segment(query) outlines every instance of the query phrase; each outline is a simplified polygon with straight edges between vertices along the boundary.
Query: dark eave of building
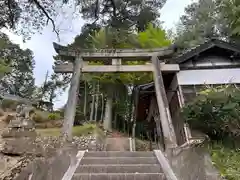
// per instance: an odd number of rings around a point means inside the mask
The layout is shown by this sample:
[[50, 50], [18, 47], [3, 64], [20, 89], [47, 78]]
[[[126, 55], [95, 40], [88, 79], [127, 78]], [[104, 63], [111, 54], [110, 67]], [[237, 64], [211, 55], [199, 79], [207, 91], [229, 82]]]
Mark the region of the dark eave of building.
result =
[[233, 51], [234, 52], [240, 54], [240, 47], [233, 43], [231, 43], [217, 39], [212, 39], [208, 41], [207, 41], [204, 43], [194, 47], [190, 49], [189, 49], [176, 57], [172, 59], [172, 63], [173, 62], [180, 64], [183, 63], [187, 61], [195, 56], [197, 56], [201, 53], [212, 48], [217, 47], [227, 50]]

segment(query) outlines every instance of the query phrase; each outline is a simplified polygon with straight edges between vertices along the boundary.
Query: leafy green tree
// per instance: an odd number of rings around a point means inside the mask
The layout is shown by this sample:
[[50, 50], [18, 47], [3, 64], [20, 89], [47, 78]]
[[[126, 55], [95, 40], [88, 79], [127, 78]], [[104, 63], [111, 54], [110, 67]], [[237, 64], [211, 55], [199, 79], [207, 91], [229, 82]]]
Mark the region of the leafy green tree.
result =
[[44, 84], [43, 83], [42, 91], [42, 95], [44, 98], [44, 99], [53, 104], [54, 99], [58, 96], [57, 95], [62, 93], [67, 87], [67, 85], [63, 76], [59, 75], [60, 74], [52, 73], [49, 80], [48, 78]]
[[67, 10], [71, 7], [75, 7], [75, 13], [80, 13], [85, 20], [90, 21], [94, 25], [109, 26], [117, 28], [123, 28], [128, 30], [132, 28], [142, 31], [144, 30], [149, 22], [158, 24], [159, 22], [157, 20], [160, 15], [159, 10], [165, 4], [166, 0], [151, 0], [147, 1], [139, 0], [88, 0], [81, 1], [77, 0], [72, 1], [66, 0], [59, 1], [49, 0], [24, 0], [20, 1], [14, 0], [3, 0], [0, 6], [0, 28], [5, 28], [14, 30], [15, 32], [23, 34], [27, 39], [32, 34], [36, 32], [40, 31], [47, 25], [51, 23], [54, 32], [59, 36], [59, 30], [57, 27], [55, 19], [57, 19], [61, 14], [61, 10]]
[[1, 82], [2, 86], [6, 88], [9, 93], [18, 95], [18, 96], [22, 97], [26, 97], [30, 98], [32, 96], [34, 89], [34, 84], [33, 69], [35, 64], [32, 53], [29, 49], [23, 50], [17, 45], [13, 43], [9, 40], [5, 34], [1, 34], [1, 38], [5, 41], [6, 45], [2, 48], [1, 47], [0, 54], [2, 58], [3, 58], [5, 63], [9, 64], [11, 71], [7, 73], [6, 74], [1, 80]]
[[60, 4], [53, 0], [24, 0], [20, 1], [14, 0], [2, 0], [0, 6], [0, 28], [5, 28], [13, 30], [17, 33], [24, 35], [24, 37], [29, 38], [31, 34], [43, 29], [49, 22], [52, 23], [53, 29], [58, 34], [54, 19], [57, 17], [57, 13], [59, 12]]
[[95, 32], [99, 31], [101, 29], [100, 25], [95, 24], [91, 24], [87, 23], [86, 24], [85, 23], [81, 29], [81, 31], [80, 35], [77, 35], [74, 40], [74, 43], [70, 45], [70, 47], [73, 46], [73, 47], [84, 48], [89, 48], [91, 43], [91, 39], [90, 36], [95, 34]]
[[240, 19], [239, 21], [240, 13], [240, 2], [236, 0], [228, 0], [230, 1], [224, 0], [218, 0], [217, 2], [219, 7], [218, 8], [222, 21], [225, 21], [227, 25], [228, 33], [229, 38], [233, 41], [237, 41], [238, 44], [239, 42], [240, 38]]
[[171, 44], [171, 40], [169, 40], [166, 34], [165, 30], [164, 30], [160, 27], [152, 25], [154, 24], [149, 24], [146, 29], [145, 31], [138, 33], [137, 38], [138, 36], [138, 42], [140, 46], [140, 48], [158, 48], [168, 46]]
[[[11, 71], [10, 64], [9, 64], [10, 62], [3, 57], [0, 59], [0, 79], [2, 79], [5, 74]], [[3, 38], [1, 38], [0, 41], [0, 49], [4, 49], [5, 48], [7, 43], [5, 39]]]

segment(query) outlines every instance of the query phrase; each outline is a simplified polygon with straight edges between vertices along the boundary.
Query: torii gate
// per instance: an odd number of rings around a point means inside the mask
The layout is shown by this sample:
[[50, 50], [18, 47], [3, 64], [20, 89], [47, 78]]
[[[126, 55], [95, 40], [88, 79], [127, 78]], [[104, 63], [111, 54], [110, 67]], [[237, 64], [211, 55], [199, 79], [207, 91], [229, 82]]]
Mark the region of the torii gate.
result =
[[[87, 49], [87, 50], [72, 48], [65, 47], [60, 45], [56, 43], [53, 43], [54, 48], [62, 60], [64, 60], [68, 63], [60, 62], [55, 63], [54, 71], [57, 73], [73, 73], [70, 86], [67, 103], [64, 115], [64, 119], [63, 130], [64, 135], [67, 139], [71, 139], [72, 133], [72, 129], [76, 110], [77, 96], [79, 85], [81, 73], [88, 72], [97, 72], [101, 73], [112, 72], [153, 72], [157, 99], [160, 116], [161, 120], [156, 125], [160, 128], [160, 122], [162, 126], [164, 138], [166, 147], [172, 147], [177, 145], [176, 138], [169, 109], [169, 107], [163, 81], [162, 73], [175, 72], [179, 71], [179, 64], [170, 64], [160, 63], [159, 59], [163, 59], [168, 57], [172, 55], [173, 51], [172, 47], [153, 49], [107, 49], [93, 50]], [[121, 61], [136, 61], [139, 60], [144, 61], [147, 63], [143, 65], [122, 65]], [[91, 61], [100, 61], [105, 62], [104, 64], [111, 62], [111, 65], [91, 65], [87, 63]]]

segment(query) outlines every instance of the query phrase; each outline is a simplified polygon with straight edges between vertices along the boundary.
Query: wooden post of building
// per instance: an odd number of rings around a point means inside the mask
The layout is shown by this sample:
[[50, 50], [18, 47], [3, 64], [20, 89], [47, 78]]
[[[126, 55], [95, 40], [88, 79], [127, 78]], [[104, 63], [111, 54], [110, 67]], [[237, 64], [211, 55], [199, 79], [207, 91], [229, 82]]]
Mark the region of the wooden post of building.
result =
[[164, 85], [163, 80], [162, 74], [160, 68], [160, 63], [157, 55], [153, 55], [152, 57], [153, 69], [154, 78], [156, 95], [157, 99], [157, 102], [160, 115], [160, 122], [162, 125], [164, 140], [165, 146], [167, 149], [170, 148], [175, 147], [177, 146], [176, 137], [173, 126], [170, 113], [168, 102], [166, 94]]
[[[191, 137], [192, 139], [191, 131], [188, 123], [184, 123], [184, 131], [187, 144], [188, 142], [189, 144]], [[181, 108], [183, 108], [185, 102], [184, 101], [183, 93], [182, 91], [182, 87], [180, 86], [178, 86], [178, 91], [177, 89], [178, 97]]]
[[66, 141], [67, 140], [71, 140], [72, 136], [72, 130], [74, 122], [75, 115], [76, 109], [77, 100], [77, 96], [79, 88], [80, 78], [81, 74], [81, 70], [82, 58], [79, 56], [78, 55], [75, 61], [74, 60], [73, 72], [70, 86], [67, 103], [66, 106], [64, 116], [64, 121], [63, 125], [62, 134]]

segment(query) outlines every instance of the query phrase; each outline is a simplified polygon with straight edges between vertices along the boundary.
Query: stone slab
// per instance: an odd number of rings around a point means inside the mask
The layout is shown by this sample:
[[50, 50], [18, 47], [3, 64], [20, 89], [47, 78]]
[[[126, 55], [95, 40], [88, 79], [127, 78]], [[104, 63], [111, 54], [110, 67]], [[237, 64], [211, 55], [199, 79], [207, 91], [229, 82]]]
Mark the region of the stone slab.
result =
[[153, 152], [149, 151], [150, 152], [144, 151], [137, 151], [133, 152], [127, 151], [100, 151], [102, 152], [94, 151], [90, 152], [90, 151], [85, 153], [84, 157], [155, 157]]
[[159, 164], [153, 164], [149, 165], [143, 164], [130, 164], [128, 165], [124, 164], [120, 164], [118, 165], [81, 165], [77, 168], [76, 173], [162, 173], [162, 170]]
[[90, 164], [100, 164], [104, 165], [109, 164], [158, 164], [158, 162], [156, 158], [154, 157], [131, 157], [133, 158], [125, 157], [116, 157], [108, 158], [104, 157], [100, 158], [101, 157], [89, 158], [91, 157], [86, 158], [84, 157], [81, 162], [81, 164], [89, 165]]
[[88, 174], [75, 174], [72, 180], [166, 180], [164, 174], [158, 173], [134, 173], [130, 174], [122, 173], [102, 173], [90, 174], [86, 173]]

